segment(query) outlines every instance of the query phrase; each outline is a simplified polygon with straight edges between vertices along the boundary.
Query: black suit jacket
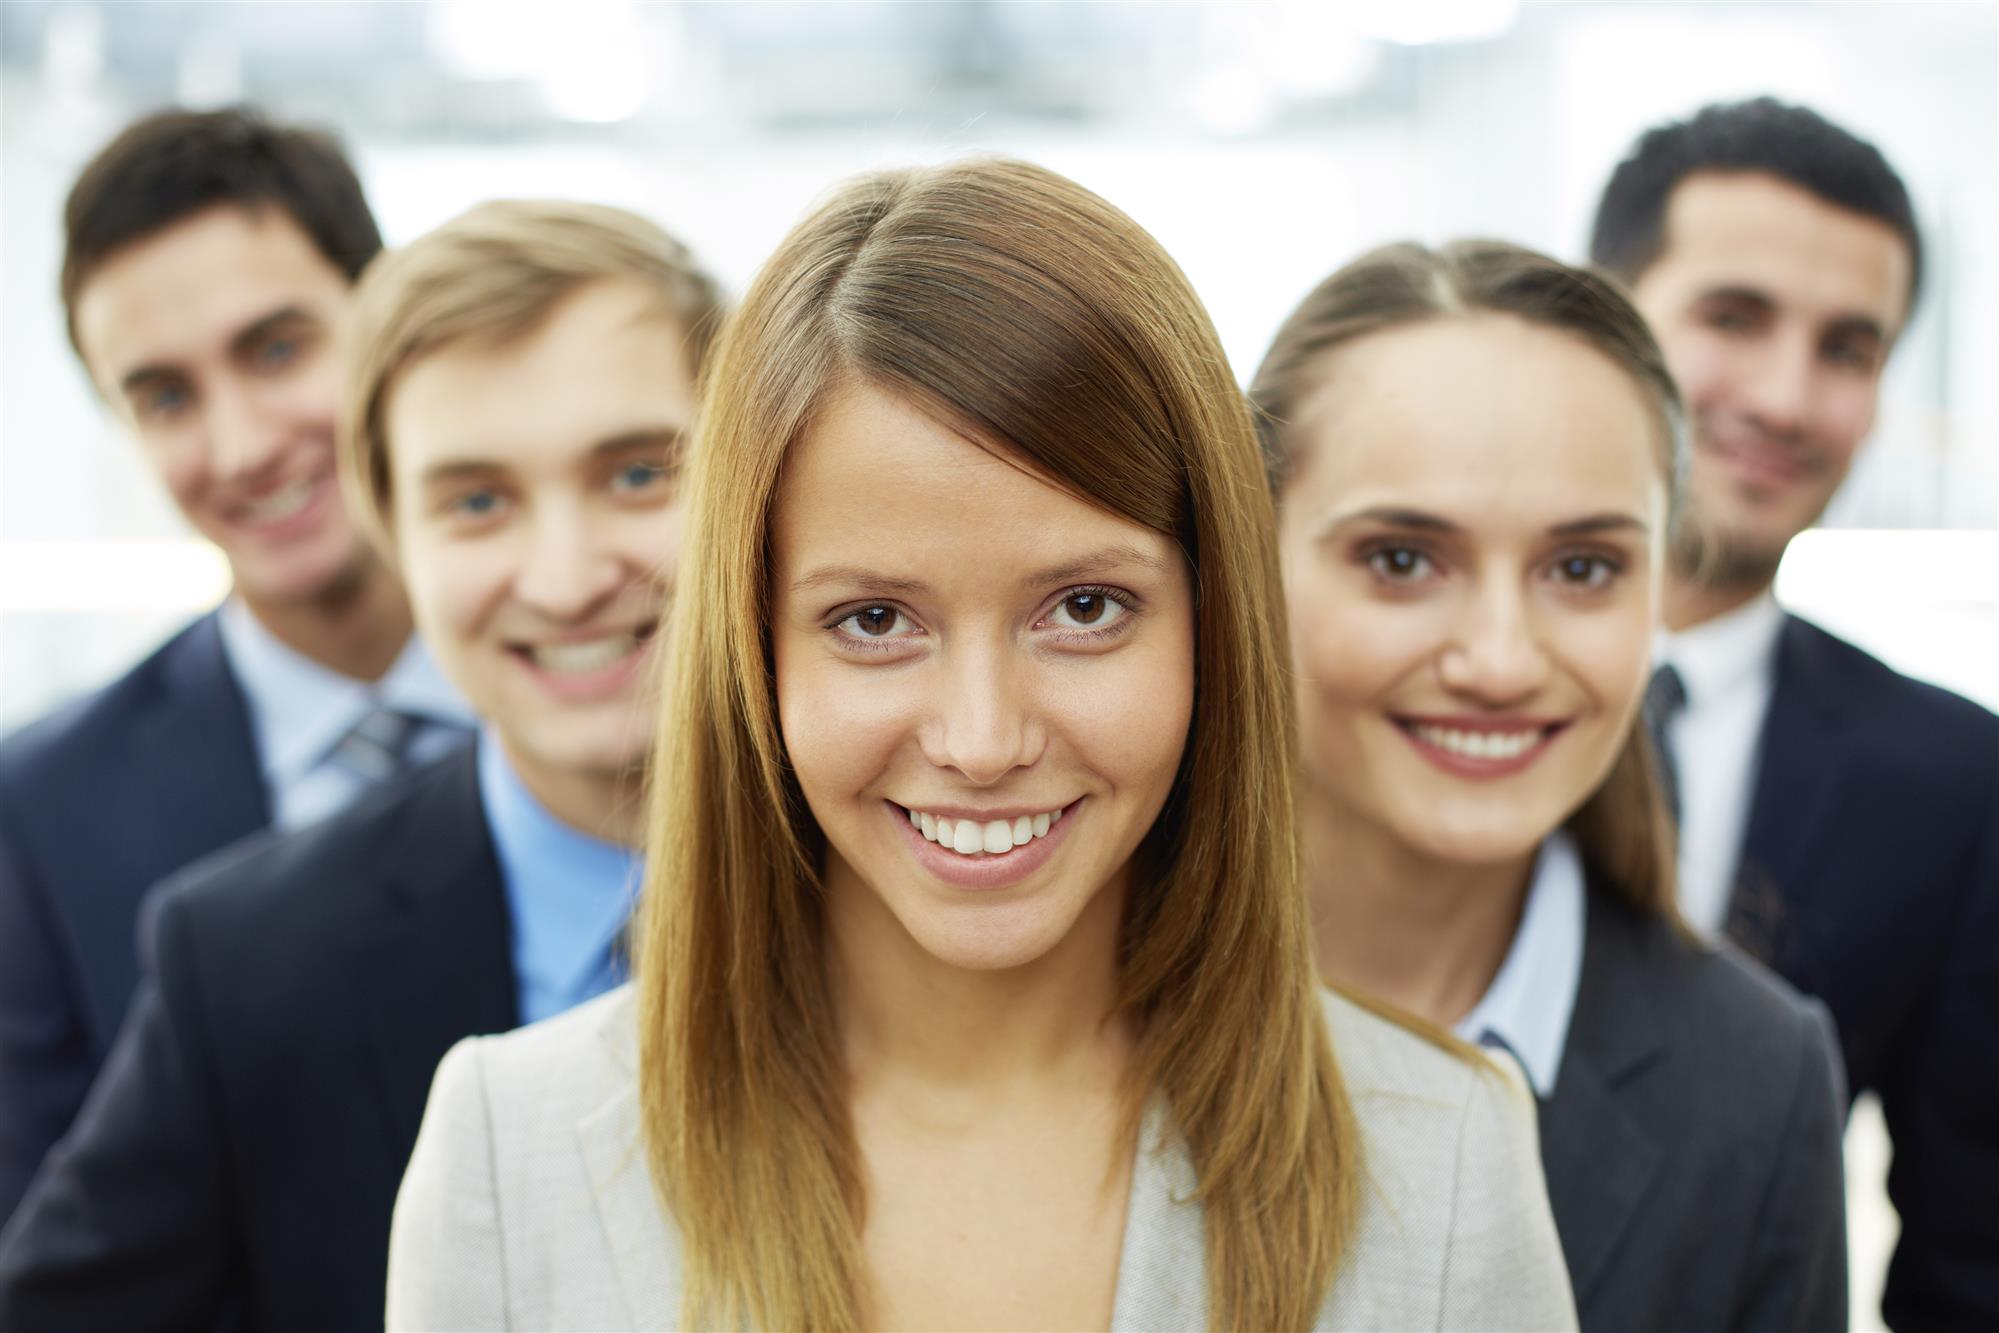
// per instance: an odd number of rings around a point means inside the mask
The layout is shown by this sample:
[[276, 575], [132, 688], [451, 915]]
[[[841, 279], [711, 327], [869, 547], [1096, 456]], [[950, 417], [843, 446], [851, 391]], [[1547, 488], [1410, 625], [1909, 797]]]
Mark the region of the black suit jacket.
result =
[[1820, 1004], [1806, 1000], [1730, 947], [1705, 947], [1594, 888], [1588, 896], [1583, 966], [1572, 1022], [1553, 1094], [1541, 1104], [1542, 1149], [1549, 1194], [1585, 1333], [1638, 1333], [1642, 1330], [1844, 1330], [1847, 1326], [1847, 1270], [1841, 1139], [1846, 1102], [1831, 1022]]
[[506, 903], [469, 747], [367, 797], [334, 820], [288, 836], [267, 835], [193, 868], [162, 889], [147, 911], [148, 978], [74, 1129], [54, 1151], [0, 1240], [0, 1326], [15, 1333], [43, 1329], [207, 1327], [232, 1318], [247, 1330], [381, 1327], [391, 1212], [437, 1062], [458, 1038], [514, 1027], [517, 1012]]
[[0, 1224], [11, 1213], [45, 1154], [72, 1122], [123, 1018], [139, 974], [134, 928], [143, 895], [172, 872], [269, 824], [266, 796], [246, 704], [227, 663], [216, 618], [198, 619], [119, 681], [0, 742]]
[[1903, 677], [1860, 650], [1797, 618], [1788, 618], [1779, 642], [1775, 688], [1761, 742], [1759, 767], [1728, 931], [1800, 989], [1825, 1001], [1838, 1027], [1851, 1089], [1878, 1091], [1895, 1147], [1887, 1186], [1903, 1226], [1882, 1302], [1893, 1328], [1999, 1328], [1999, 944], [1999, 718], [1954, 694]]

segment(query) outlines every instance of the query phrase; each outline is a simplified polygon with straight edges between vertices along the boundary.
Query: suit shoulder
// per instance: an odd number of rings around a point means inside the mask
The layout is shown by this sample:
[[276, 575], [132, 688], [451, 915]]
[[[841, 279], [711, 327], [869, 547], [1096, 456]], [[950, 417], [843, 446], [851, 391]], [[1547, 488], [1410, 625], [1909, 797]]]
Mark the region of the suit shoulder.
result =
[[0, 741], [0, 798], [45, 802], [77, 799], [87, 784], [94, 786], [130, 750], [132, 721], [164, 696], [167, 668], [206, 621], [188, 625], [120, 677], [16, 729]]
[[[250, 930], [310, 931], [363, 905], [359, 887], [382, 880], [384, 870], [395, 863], [383, 853], [403, 838], [412, 821], [423, 817], [425, 797], [442, 793], [451, 783], [467, 781], [464, 755], [452, 755], [366, 793], [351, 806], [321, 822], [294, 831], [263, 830], [200, 859], [163, 882], [155, 892], [157, 913], [199, 923], [200, 929], [226, 928], [232, 936]], [[439, 828], [427, 836], [445, 836]]]
[[1321, 1001], [1343, 1083], [1352, 1098], [1382, 1093], [1462, 1104], [1469, 1097], [1474, 1080], [1491, 1076], [1491, 1066], [1481, 1059], [1453, 1049], [1335, 991], [1321, 989]]
[[505, 1108], [532, 1108], [537, 1117], [566, 1125], [626, 1086], [636, 1088], [637, 1051], [636, 992], [629, 982], [561, 1014], [505, 1033], [465, 1039], [457, 1049], [476, 1052], [483, 1081], [498, 1115]]
[[1871, 714], [1885, 713], [1895, 727], [1921, 727], [1923, 744], [1978, 754], [1989, 764], [1999, 764], [1999, 716], [1976, 702], [1950, 690], [1903, 674], [1866, 650], [1803, 619], [1792, 616], [1790, 623], [1798, 644], [1829, 673], [1837, 677], [1844, 692], [1868, 699]]

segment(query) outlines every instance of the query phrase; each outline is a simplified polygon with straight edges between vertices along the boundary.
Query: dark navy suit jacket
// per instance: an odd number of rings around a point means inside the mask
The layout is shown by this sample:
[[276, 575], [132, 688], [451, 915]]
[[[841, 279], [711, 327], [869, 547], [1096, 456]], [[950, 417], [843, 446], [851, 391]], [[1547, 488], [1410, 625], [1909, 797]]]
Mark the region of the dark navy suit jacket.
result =
[[1659, 918], [1640, 914], [1594, 886], [1587, 899], [1583, 965], [1571, 1025], [1553, 1091], [1541, 1104], [1542, 1150], [1551, 1206], [1566, 1256], [1583, 1332], [1833, 1333], [1847, 1329], [1847, 1263], [1841, 1144], [1846, 1101], [1832, 1025], [1822, 1004], [1803, 998], [1734, 948], [1696, 944]]
[[1799, 988], [1827, 1004], [1839, 1030], [1850, 1090], [1878, 1092], [1894, 1145], [1888, 1187], [1903, 1226], [1882, 1302], [1886, 1320], [1894, 1329], [1999, 1329], [1999, 936], [1999, 717], [1956, 695], [1903, 677], [1860, 650], [1793, 616], [1783, 628], [1729, 933]]
[[363, 798], [332, 820], [289, 834], [265, 834], [214, 855], [162, 886], [145, 911], [147, 974], [110, 1057], [71, 1133], [56, 1147], [0, 1239], [0, 1326], [11, 1333], [96, 1328], [379, 1329], [382, 1324], [391, 1213], [438, 1061], [459, 1038], [511, 1029], [518, 1019], [507, 901], [479, 792], [473, 748], [467, 747]]
[[122, 679], [0, 742], [0, 1223], [12, 1211], [46, 1152], [72, 1122], [123, 1018], [139, 974], [134, 930], [143, 894], [181, 867], [269, 824], [267, 800], [246, 704], [227, 663], [214, 614], [187, 627]]

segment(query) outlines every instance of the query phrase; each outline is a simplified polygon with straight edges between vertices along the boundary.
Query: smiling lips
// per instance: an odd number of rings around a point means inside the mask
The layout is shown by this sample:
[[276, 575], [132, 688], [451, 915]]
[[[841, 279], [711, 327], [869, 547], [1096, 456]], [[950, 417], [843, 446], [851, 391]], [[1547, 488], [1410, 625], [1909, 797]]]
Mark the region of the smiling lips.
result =
[[1437, 719], [1393, 718], [1398, 729], [1428, 761], [1456, 775], [1477, 778], [1501, 777], [1524, 770], [1546, 752], [1553, 739], [1568, 725], [1565, 721], [1547, 722], [1525, 719]]
[[620, 693], [633, 676], [656, 627], [655, 622], [613, 632], [549, 642], [521, 642], [509, 644], [509, 652], [543, 688], [556, 696], [576, 700], [588, 700]]

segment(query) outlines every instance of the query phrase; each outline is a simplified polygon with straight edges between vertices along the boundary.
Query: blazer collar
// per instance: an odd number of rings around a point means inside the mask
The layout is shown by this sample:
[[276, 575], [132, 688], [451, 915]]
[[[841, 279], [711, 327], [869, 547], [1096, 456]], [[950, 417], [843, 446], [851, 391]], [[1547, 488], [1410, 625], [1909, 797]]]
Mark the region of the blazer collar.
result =
[[463, 1037], [509, 1030], [518, 1021], [505, 898], [487, 824], [478, 795], [473, 753], [469, 745], [410, 777], [401, 788], [383, 840], [379, 906], [352, 959], [358, 993], [368, 995], [377, 1064], [396, 1136], [413, 1144], [436, 1065], [451, 1045]]
[[597, 1034], [615, 1071], [616, 1092], [577, 1124], [577, 1132], [605, 1242], [634, 1328], [680, 1327], [682, 1292], [682, 1238], [653, 1186], [643, 1138], [639, 1108], [636, 1052], [635, 993], [627, 986], [623, 999], [607, 1007]]
[[154, 794], [150, 825], [163, 842], [161, 864], [171, 870], [265, 827], [271, 818], [247, 706], [228, 661], [214, 613], [196, 621], [161, 652], [160, 693], [149, 712], [137, 720], [134, 730], [137, 765], [155, 775], [147, 784]]
[[1661, 1148], [1620, 1103], [1625, 1087], [1666, 1052], [1667, 1036], [1641, 978], [1642, 935], [1629, 910], [1598, 891], [1588, 897], [1584, 960], [1574, 1018], [1555, 1091], [1541, 1106], [1542, 1152], [1550, 1200], [1578, 1304], [1582, 1303], [1641, 1204], [1660, 1163]]
[[1759, 744], [1757, 773], [1727, 928], [1729, 934], [1751, 953], [1769, 962], [1779, 956], [1787, 918], [1798, 902], [1796, 896], [1814, 882], [1819, 861], [1833, 841], [1828, 835], [1839, 809], [1842, 737], [1848, 716], [1836, 671], [1818, 643], [1819, 630], [1790, 616], [1779, 641], [1775, 685]]

